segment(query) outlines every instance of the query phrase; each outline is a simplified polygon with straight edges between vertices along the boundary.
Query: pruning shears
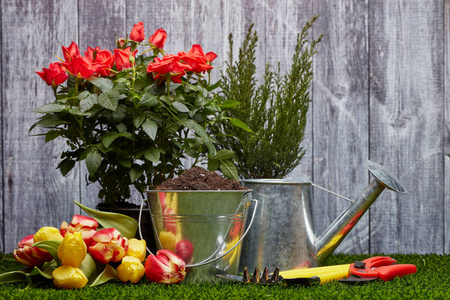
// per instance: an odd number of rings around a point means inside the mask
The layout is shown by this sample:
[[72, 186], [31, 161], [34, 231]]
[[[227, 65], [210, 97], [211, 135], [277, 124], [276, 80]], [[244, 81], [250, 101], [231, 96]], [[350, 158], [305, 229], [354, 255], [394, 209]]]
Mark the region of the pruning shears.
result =
[[350, 264], [349, 273], [349, 277], [345, 279], [339, 279], [338, 281], [343, 283], [352, 284], [376, 280], [380, 280], [387, 281], [394, 279], [396, 277], [400, 277], [411, 274], [416, 273], [417, 269], [416, 265], [410, 264], [395, 264], [398, 262], [396, 260], [390, 257], [377, 256], [361, 261], [357, 261], [354, 263]]

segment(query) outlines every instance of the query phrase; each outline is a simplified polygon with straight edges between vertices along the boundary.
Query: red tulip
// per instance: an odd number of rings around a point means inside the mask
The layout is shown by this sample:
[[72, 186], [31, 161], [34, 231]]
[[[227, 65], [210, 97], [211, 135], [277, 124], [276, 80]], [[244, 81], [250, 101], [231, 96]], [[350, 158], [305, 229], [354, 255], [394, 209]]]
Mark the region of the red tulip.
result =
[[138, 42], [142, 42], [145, 38], [145, 36], [143, 22], [137, 22], [139, 23], [135, 24], [130, 34], [130, 40]]
[[18, 244], [19, 250], [14, 250], [14, 254], [13, 254], [15, 258], [18, 262], [31, 267], [39, 266], [48, 261], [54, 260], [53, 259], [52, 255], [46, 251], [42, 250], [37, 247], [33, 247], [30, 245], [34, 244], [33, 235], [29, 235], [21, 240]]
[[110, 261], [117, 262], [123, 258], [127, 252], [128, 248], [128, 240], [125, 238], [120, 236], [120, 232], [114, 228], [109, 228], [97, 231], [93, 236], [93, 243], [89, 248], [89, 252], [93, 258], [97, 261], [101, 263], [106, 264]]
[[149, 38], [149, 43], [155, 48], [159, 49], [163, 49], [165, 43], [167, 38], [167, 34], [165, 30], [161, 28], [157, 30], [156, 30], [154, 34]]
[[47, 85], [55, 87], [61, 84], [67, 80], [68, 76], [65, 69], [62, 67], [60, 63], [51, 63], [48, 69], [43, 68], [41, 72], [36, 72], [47, 84]]
[[160, 250], [154, 255], [150, 254], [147, 258], [145, 265], [145, 273], [147, 278], [151, 281], [161, 283], [169, 284], [178, 283], [184, 280], [186, 274], [185, 267], [185, 262], [176, 254], [169, 250]]
[[80, 232], [85, 243], [88, 248], [91, 245], [93, 240], [92, 237], [96, 232], [99, 226], [97, 221], [93, 218], [87, 217], [80, 215], [74, 215], [69, 226], [65, 221], [61, 224], [60, 231], [62, 236], [65, 237], [67, 233], [71, 233]]

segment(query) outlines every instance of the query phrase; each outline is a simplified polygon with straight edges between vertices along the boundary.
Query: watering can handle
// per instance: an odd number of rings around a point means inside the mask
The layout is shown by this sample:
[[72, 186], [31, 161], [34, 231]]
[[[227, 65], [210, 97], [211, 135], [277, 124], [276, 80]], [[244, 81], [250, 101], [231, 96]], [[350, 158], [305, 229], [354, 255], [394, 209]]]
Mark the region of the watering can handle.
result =
[[322, 187], [317, 185], [313, 183], [311, 183], [311, 185], [322, 190], [339, 197], [348, 201], [354, 203], [354, 200], [352, 200], [344, 196], [338, 194]]
[[[213, 262], [218, 260], [222, 258], [232, 251], [242, 242], [244, 238], [248, 233], [254, 221], [257, 209], [258, 203], [259, 202], [255, 199], [251, 199], [251, 201], [255, 204], [253, 212], [252, 217], [249, 224], [247, 229], [245, 231], [242, 236], [235, 245], [226, 252], [217, 257], [213, 259], [209, 259], [209, 258], [201, 262], [194, 264], [190, 265], [186, 265], [187, 268], [192, 267], [196, 267], [205, 265]], [[141, 230], [141, 219], [144, 202], [144, 198], [141, 203], [138, 222], [139, 222], [139, 226], [138, 226], [140, 238], [143, 239], [143, 238]], [[147, 251], [152, 254], [153, 254], [148, 248], [147, 246]]]

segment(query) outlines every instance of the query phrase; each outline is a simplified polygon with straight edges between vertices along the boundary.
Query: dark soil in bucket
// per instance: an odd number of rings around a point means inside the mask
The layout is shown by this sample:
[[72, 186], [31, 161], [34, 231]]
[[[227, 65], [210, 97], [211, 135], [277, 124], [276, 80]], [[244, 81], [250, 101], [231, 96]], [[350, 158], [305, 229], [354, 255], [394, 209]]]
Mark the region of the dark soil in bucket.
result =
[[156, 186], [156, 190], [247, 190], [247, 188], [241, 185], [238, 181], [231, 180], [221, 176], [217, 173], [213, 171], [209, 172], [202, 168], [198, 167], [192, 167], [182, 173], [179, 177], [172, 179], [167, 180], [157, 187]]

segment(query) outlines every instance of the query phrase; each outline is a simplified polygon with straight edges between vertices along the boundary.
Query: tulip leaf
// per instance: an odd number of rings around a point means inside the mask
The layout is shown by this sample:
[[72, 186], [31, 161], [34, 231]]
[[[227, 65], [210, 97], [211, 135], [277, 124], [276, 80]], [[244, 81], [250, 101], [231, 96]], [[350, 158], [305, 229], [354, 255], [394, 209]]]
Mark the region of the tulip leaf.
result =
[[125, 237], [129, 239], [135, 237], [138, 226], [138, 222], [133, 218], [122, 214], [107, 212], [98, 211], [83, 205], [75, 201], [73, 202], [81, 208], [105, 228], [115, 228], [120, 232], [122, 237]]
[[82, 262], [79, 268], [83, 271], [86, 277], [89, 278], [93, 275], [97, 268], [96, 262], [95, 261], [89, 253], [87, 253], [85, 258]]
[[61, 263], [57, 254], [58, 249], [61, 243], [61, 241], [51, 240], [47, 240], [49, 241], [41, 241], [33, 244], [33, 246], [35, 246], [41, 249], [48, 251], [52, 256], [55, 260], [57, 262], [58, 266], [62, 264]]
[[27, 273], [24, 271], [10, 271], [12, 272], [8, 272], [0, 274], [0, 284], [16, 282], [26, 282], [27, 280]]
[[117, 280], [118, 278], [117, 272], [116, 271], [111, 265], [107, 264], [106, 263], [104, 271], [94, 280], [90, 286], [96, 286], [105, 283], [110, 280]]

